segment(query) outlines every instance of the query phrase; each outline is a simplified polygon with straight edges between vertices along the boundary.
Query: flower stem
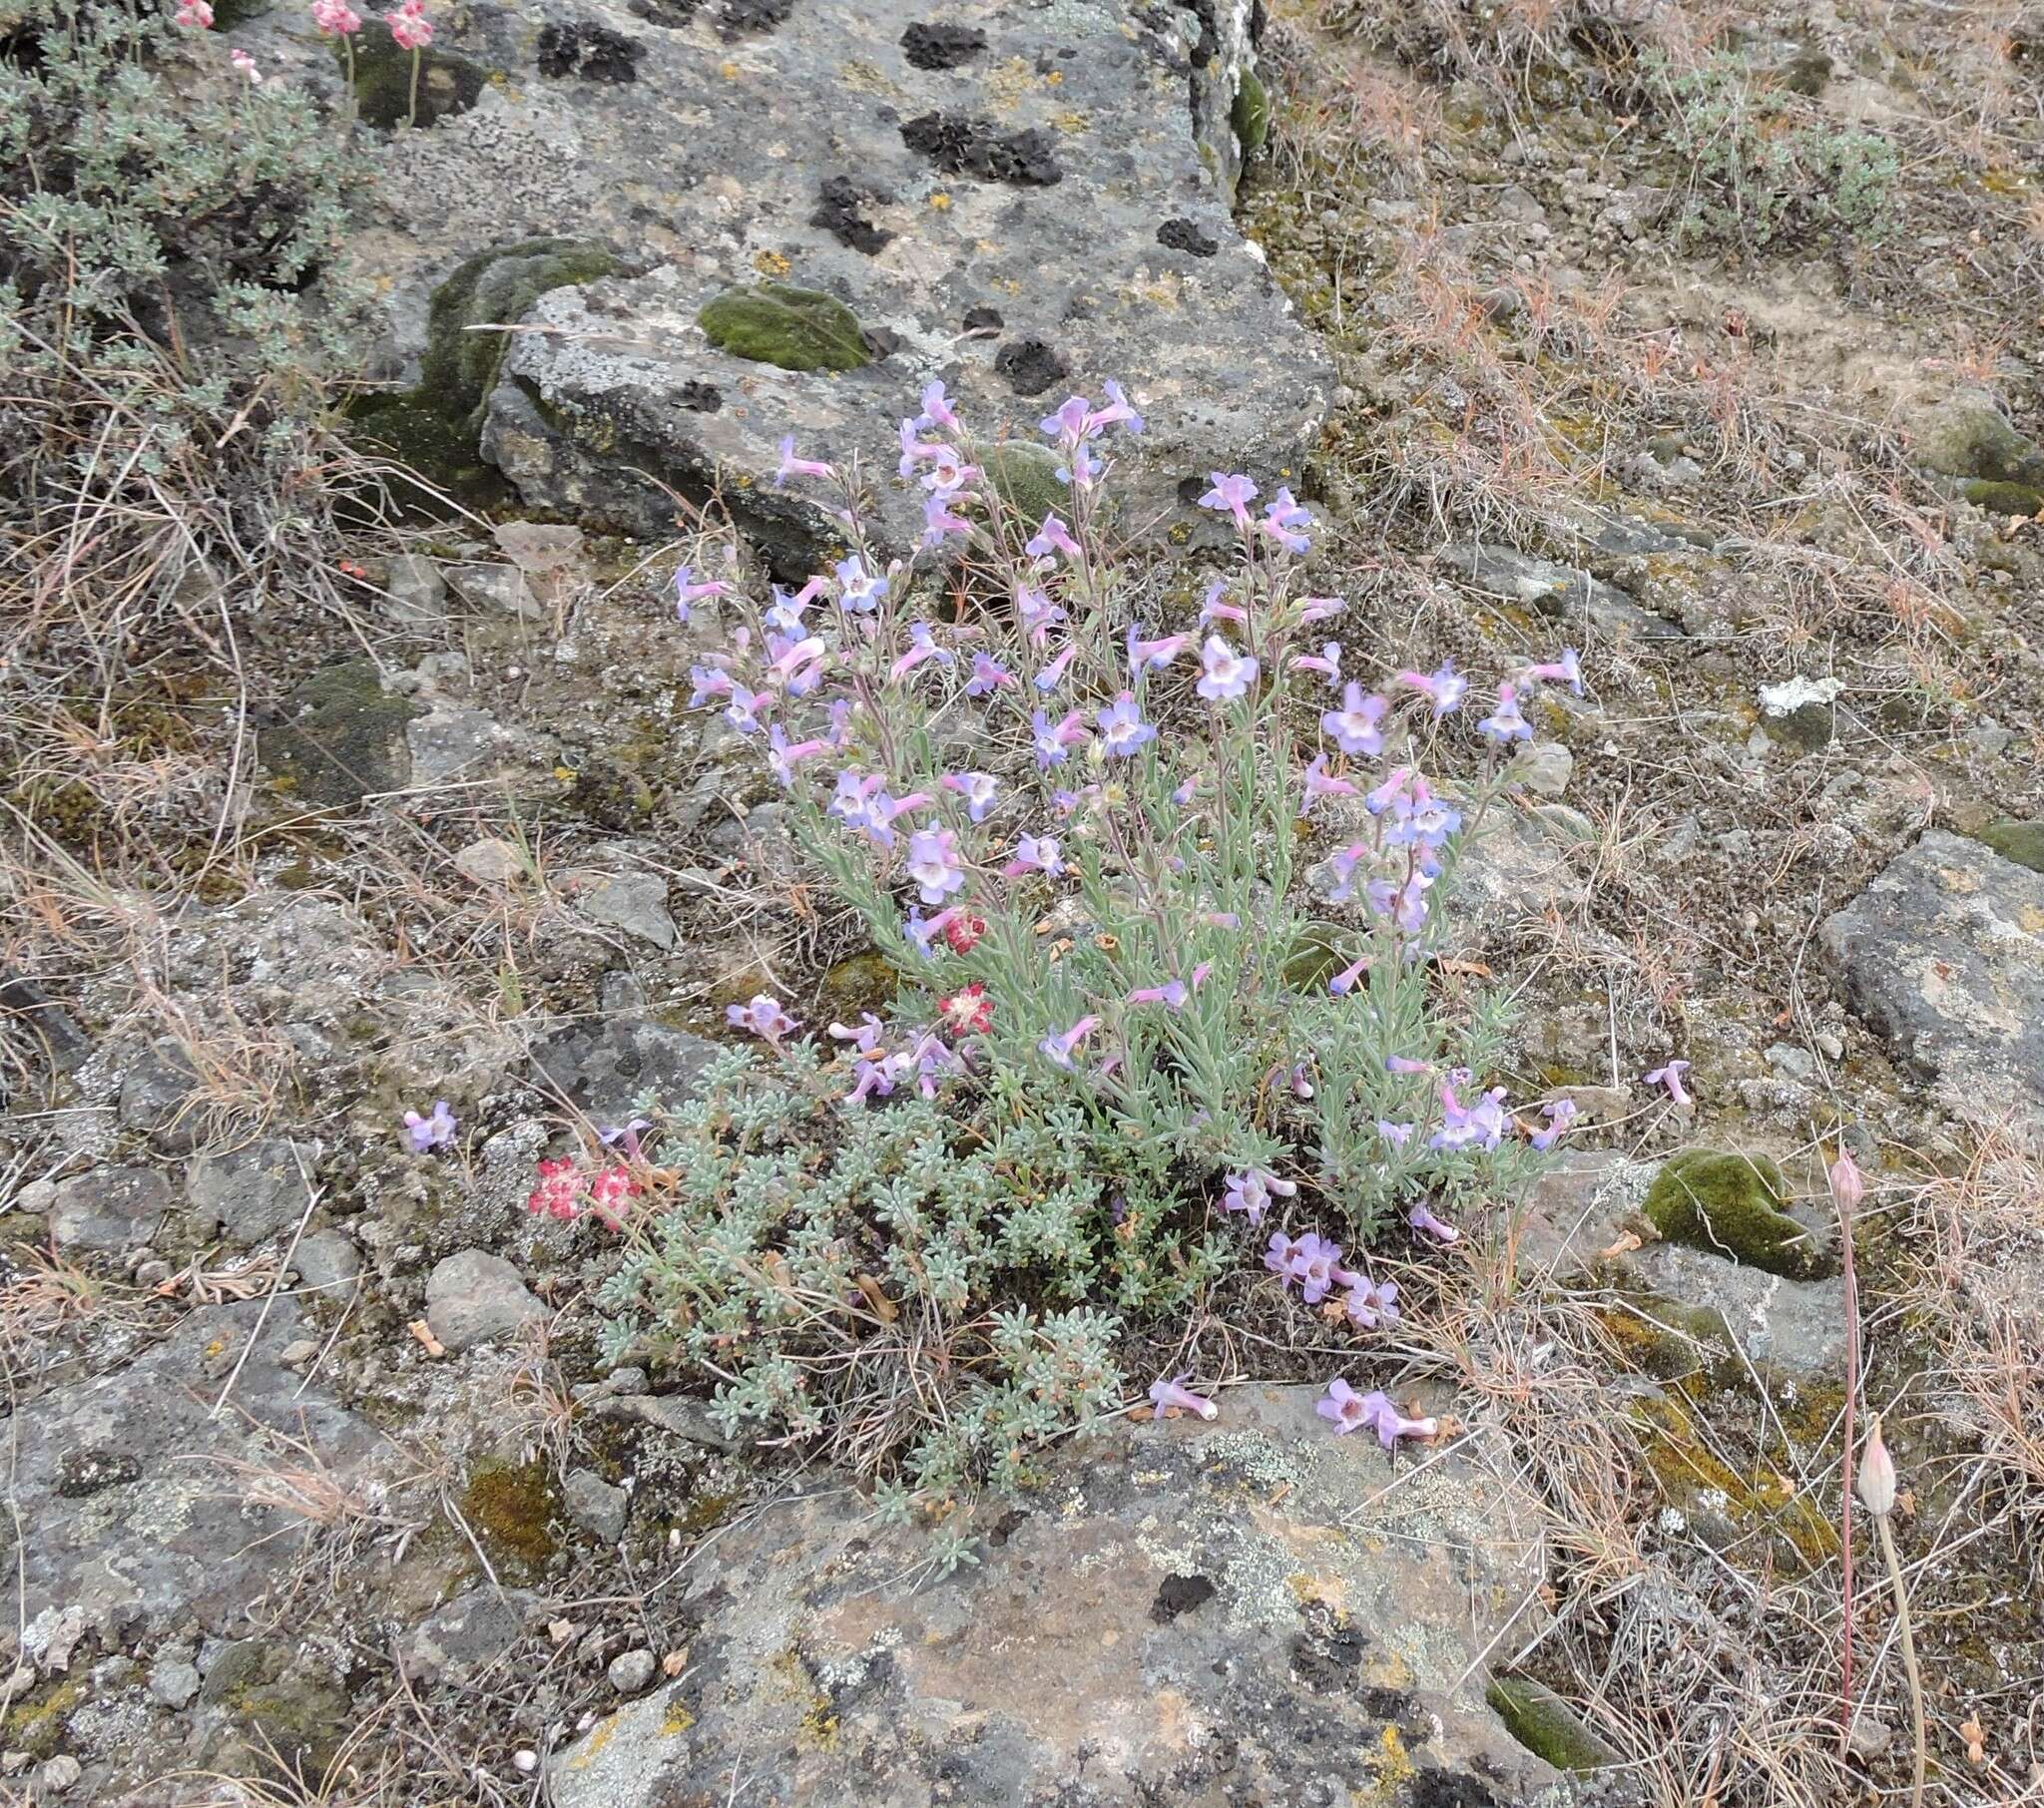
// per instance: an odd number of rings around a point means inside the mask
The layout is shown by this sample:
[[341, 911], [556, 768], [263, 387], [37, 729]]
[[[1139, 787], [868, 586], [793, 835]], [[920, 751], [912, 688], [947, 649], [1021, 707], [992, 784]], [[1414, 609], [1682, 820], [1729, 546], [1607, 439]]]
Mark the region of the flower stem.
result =
[[415, 48], [412, 52], [409, 91], [409, 104], [405, 125], [408, 130], [416, 124], [418, 90], [421, 62], [421, 51]]
[[1915, 1737], [1913, 1782], [1911, 1808], [1921, 1808], [1925, 1783], [1926, 1761], [1926, 1723], [1919, 1669], [1914, 1645], [1903, 1572], [1890, 1528], [1890, 1516], [1882, 1514], [1875, 1517], [1895, 1598], [1898, 1628], [1905, 1672], [1910, 1691]]
[[358, 114], [358, 97], [356, 83], [355, 62], [350, 35], [342, 34], [341, 42], [343, 47], [348, 99], [348, 117], [351, 124]]

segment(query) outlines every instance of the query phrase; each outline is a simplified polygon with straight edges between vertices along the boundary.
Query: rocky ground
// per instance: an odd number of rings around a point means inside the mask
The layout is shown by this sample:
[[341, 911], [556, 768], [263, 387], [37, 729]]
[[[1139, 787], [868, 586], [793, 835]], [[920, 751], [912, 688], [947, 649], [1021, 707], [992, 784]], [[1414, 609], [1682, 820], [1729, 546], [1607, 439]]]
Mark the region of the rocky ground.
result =
[[[1855, 1241], [1867, 1380], [1905, 1483], [1897, 1523], [1925, 1688], [1932, 1801], [2043, 1801], [2044, 1497], [2044, 19], [1989, 0], [1725, 12], [1632, 0], [1328, 0], [1325, 6], [643, 4], [465, 6], [447, 15], [422, 72], [423, 129], [402, 131], [386, 64], [364, 70], [359, 147], [380, 199], [350, 249], [376, 288], [382, 339], [354, 425], [422, 478], [332, 571], [342, 616], [253, 598], [234, 646], [195, 630], [58, 715], [9, 721], [0, 1335], [7, 1377], [0, 1800], [156, 1803], [1187, 1803], [1833, 1802], [1906, 1791], [1914, 1736], [1889, 1595], [1860, 1522], [1853, 1723], [1838, 1752], [1845, 1282], [1822, 1166], [1842, 1141], [1870, 1177]], [[1179, 602], [1203, 588], [1187, 480], [1218, 464], [1295, 485], [1328, 519], [1313, 584], [1350, 597], [1354, 663], [1478, 666], [1576, 644], [1588, 694], [1550, 700], [1465, 880], [1469, 964], [1518, 1000], [1517, 1095], [1568, 1089], [1588, 1128], [1536, 1192], [1400, 1272], [1413, 1309], [1370, 1380], [1447, 1415], [1453, 1435], [1415, 1454], [1322, 1439], [1283, 1353], [1211, 1331], [1231, 1378], [1218, 1421], [1094, 1427], [1022, 1499], [987, 1503], [977, 1565], [943, 1576], [814, 1450], [738, 1451], [675, 1379], [600, 1361], [592, 1296], [617, 1258], [599, 1228], [527, 1215], [534, 1163], [571, 1126], [686, 1092], [723, 1037], [723, 1007], [767, 985], [828, 1021], [886, 985], [857, 928], [818, 904], [769, 783], [685, 697], [695, 640], [665, 594], [693, 512], [716, 497], [783, 577], [802, 571], [829, 524], [764, 482], [782, 432], [887, 476], [893, 422], [938, 375], [979, 419], [1027, 429], [1070, 388], [1120, 377], [1152, 422], [1121, 521]], [[277, 78], [341, 94], [331, 49], [281, 6], [226, 25]], [[401, 1120], [446, 1100], [451, 1143], [414, 1154]], [[1739, 1223], [1679, 1208], [1708, 1184], [1748, 1201]], [[1687, 1106], [1641, 1083], [1672, 1058], [1691, 1063]], [[1018, 445], [1001, 479], [1023, 495], [1047, 475]]]

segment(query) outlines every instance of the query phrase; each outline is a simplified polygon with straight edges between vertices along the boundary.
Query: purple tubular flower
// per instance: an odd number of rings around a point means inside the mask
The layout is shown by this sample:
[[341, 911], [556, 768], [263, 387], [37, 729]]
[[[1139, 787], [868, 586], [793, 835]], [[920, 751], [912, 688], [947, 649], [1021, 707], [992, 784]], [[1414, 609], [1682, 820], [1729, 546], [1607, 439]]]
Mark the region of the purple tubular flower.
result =
[[1338, 598], [1306, 598], [1301, 600], [1298, 626], [1304, 627], [1337, 617], [1345, 611], [1345, 602]]
[[1210, 587], [1206, 595], [1199, 618], [1201, 627], [1206, 628], [1218, 620], [1246, 625], [1249, 613], [1243, 607], [1224, 601], [1225, 580], [1216, 580]]
[[1070, 563], [1079, 563], [1083, 556], [1081, 550], [1060, 518], [1054, 512], [1046, 515], [1036, 535], [1027, 542], [1024, 550], [1033, 559], [1049, 559], [1054, 553], [1060, 554]]
[[719, 668], [693, 665], [690, 674], [694, 687], [689, 707], [699, 708], [716, 699], [729, 696], [734, 688], [734, 680], [729, 673]]
[[1445, 1080], [1439, 1088], [1442, 1110], [1442, 1128], [1430, 1137], [1428, 1145], [1438, 1150], [1455, 1150], [1474, 1145], [1487, 1149], [1496, 1147], [1504, 1132], [1506, 1121], [1502, 1106], [1506, 1089], [1499, 1087], [1481, 1095], [1474, 1104], [1465, 1108], [1459, 1101], [1455, 1085]]
[[1057, 410], [1040, 421], [1039, 430], [1048, 437], [1058, 440], [1069, 448], [1089, 436], [1089, 426], [1092, 416], [1090, 401], [1083, 396], [1072, 395], [1065, 400]]
[[1455, 672], [1452, 660], [1446, 660], [1433, 674], [1423, 675], [1413, 671], [1400, 672], [1391, 681], [1417, 689], [1432, 701], [1434, 715], [1438, 720], [1457, 707], [1467, 689], [1467, 679]]
[[782, 488], [790, 477], [798, 476], [828, 479], [835, 477], [834, 467], [828, 463], [796, 457], [794, 450], [794, 437], [790, 433], [778, 443], [779, 463], [774, 479], [774, 488]]
[[963, 428], [946, 393], [945, 383], [939, 378], [925, 385], [920, 396], [921, 413], [911, 424], [916, 431], [940, 430], [962, 436]]
[[1542, 1115], [1549, 1120], [1545, 1128], [1532, 1133], [1529, 1138], [1531, 1146], [1544, 1151], [1552, 1148], [1570, 1127], [1579, 1110], [1575, 1100], [1563, 1099], [1542, 1106]]
[[889, 589], [889, 579], [870, 572], [858, 555], [853, 554], [833, 567], [838, 589], [839, 606], [848, 613], [865, 614], [876, 610]]
[[1362, 1398], [1359, 1404], [1385, 1450], [1392, 1450], [1400, 1439], [1409, 1438], [1428, 1440], [1438, 1436], [1438, 1421], [1434, 1418], [1406, 1419], [1390, 1399], [1380, 1391], [1374, 1391]]
[[1199, 507], [1231, 514], [1241, 529], [1248, 530], [1252, 524], [1247, 506], [1258, 496], [1258, 486], [1246, 475], [1215, 472], [1210, 474], [1211, 489], [1200, 498]]
[[1073, 710], [1053, 726], [1044, 710], [1033, 711], [1032, 724], [1033, 743], [1038, 769], [1042, 771], [1067, 759], [1071, 748], [1084, 742], [1087, 736], [1081, 711]]
[[1294, 1196], [1297, 1190], [1295, 1183], [1282, 1179], [1264, 1169], [1252, 1167], [1226, 1176], [1222, 1206], [1225, 1211], [1245, 1213], [1253, 1226], [1260, 1224], [1274, 1198]]
[[1479, 731], [1495, 742], [1503, 744], [1519, 738], [1532, 739], [1533, 727], [1524, 719], [1518, 703], [1516, 686], [1509, 682], [1501, 682], [1498, 687], [1498, 703], [1492, 714], [1481, 719], [1478, 724]]
[[960, 795], [965, 799], [970, 820], [976, 824], [982, 822], [996, 802], [998, 782], [992, 774], [974, 771], [946, 774], [940, 780], [942, 788]]
[[1017, 584], [1013, 596], [1017, 619], [1032, 646], [1041, 647], [1049, 629], [1067, 619], [1066, 611], [1054, 604], [1042, 590], [1025, 584]]
[[1344, 754], [1373, 756], [1383, 751], [1383, 737], [1378, 725], [1389, 706], [1384, 698], [1373, 693], [1366, 696], [1358, 682], [1351, 680], [1344, 685], [1342, 709], [1323, 712], [1320, 725]]
[[935, 424], [925, 417], [916, 419], [904, 418], [900, 421], [899, 440], [901, 454], [898, 465], [898, 475], [904, 480], [909, 479], [923, 460], [934, 454], [938, 447], [933, 443], [920, 440], [917, 434]]
[[1442, 1245], [1452, 1244], [1460, 1240], [1461, 1232], [1435, 1215], [1424, 1203], [1415, 1203], [1407, 1213], [1407, 1223], [1414, 1231]]
[[430, 1114], [423, 1116], [411, 1110], [403, 1112], [403, 1122], [413, 1152], [421, 1153], [450, 1144], [456, 1131], [456, 1121], [445, 1100], [437, 1100]]
[[[1328, 1383], [1325, 1396], [1314, 1404], [1316, 1413], [1333, 1424], [1335, 1433], [1342, 1436], [1365, 1427], [1375, 1428], [1375, 1415], [1365, 1398], [1355, 1394], [1345, 1379], [1336, 1377]], [[1369, 1399], [1381, 1398], [1373, 1394]]]
[[973, 654], [972, 675], [964, 686], [965, 694], [975, 697], [1014, 685], [1017, 681], [1012, 674], [983, 651], [978, 651]]
[[762, 725], [759, 716], [760, 712], [771, 706], [776, 700], [771, 692], [766, 690], [754, 691], [739, 683], [734, 683], [729, 693], [730, 699], [724, 714], [734, 727], [747, 734], [758, 732]]
[[1131, 1006], [1161, 1003], [1174, 1012], [1182, 1010], [1189, 996], [1189, 989], [1183, 980], [1173, 979], [1163, 985], [1137, 988], [1127, 994], [1125, 1002]]
[[1309, 544], [1305, 531], [1313, 526], [1312, 517], [1304, 508], [1296, 503], [1287, 487], [1280, 487], [1267, 506], [1264, 519], [1258, 524], [1262, 532], [1291, 554], [1302, 555], [1308, 550]]
[[1230, 700], [1244, 695], [1260, 674], [1260, 662], [1253, 656], [1238, 654], [1220, 635], [1210, 635], [1201, 649], [1202, 676], [1196, 685], [1197, 694], [1210, 701]]
[[1340, 666], [1343, 650], [1340, 642], [1330, 641], [1323, 644], [1320, 655], [1297, 655], [1289, 663], [1293, 671], [1308, 671], [1322, 675], [1332, 683], [1340, 683]]
[[1423, 1075], [1433, 1072], [1431, 1064], [1395, 1055], [1387, 1056], [1384, 1064], [1386, 1072], [1397, 1075]]
[[1301, 819], [1306, 817], [1316, 802], [1328, 796], [1356, 796], [1359, 788], [1353, 781], [1344, 777], [1330, 777], [1326, 771], [1326, 755], [1322, 753], [1315, 755], [1302, 774], [1303, 797], [1298, 814]]
[[1293, 1244], [1286, 1278], [1299, 1281], [1303, 1303], [1309, 1306], [1318, 1305], [1335, 1287], [1349, 1285], [1355, 1279], [1340, 1267], [1341, 1247], [1309, 1232]]
[[1023, 835], [1017, 839], [1015, 856], [1003, 867], [1004, 876], [1014, 877], [1029, 872], [1036, 872], [1052, 878], [1060, 876], [1066, 870], [1061, 855], [1061, 845], [1057, 837], [1048, 835], [1039, 836]]
[[776, 1047], [781, 1039], [799, 1027], [770, 995], [761, 994], [756, 996], [745, 1006], [735, 1005], [727, 1007], [727, 1019], [732, 1026], [750, 1031]]
[[1671, 1060], [1664, 1066], [1644, 1075], [1645, 1085], [1664, 1085], [1672, 1103], [1682, 1107], [1692, 1104], [1693, 1099], [1686, 1089], [1683, 1078], [1693, 1065], [1687, 1060]]
[[1133, 692], [1123, 690], [1112, 704], [1098, 711], [1096, 718], [1103, 748], [1111, 756], [1131, 758], [1143, 745], [1156, 737], [1156, 729], [1142, 719], [1139, 706]]
[[821, 739], [811, 739], [790, 745], [779, 723], [773, 723], [768, 730], [768, 762], [773, 775], [784, 789], [792, 784], [795, 766], [802, 761], [828, 750], [829, 743]]
[[1526, 669], [1519, 681], [1550, 681], [1567, 683], [1574, 695], [1583, 695], [1583, 679], [1578, 653], [1574, 648], [1565, 648], [1557, 661], [1533, 665]]
[[1144, 671], [1164, 671], [1189, 642], [1190, 636], [1182, 634], [1155, 639], [1142, 639], [1140, 625], [1132, 625], [1128, 631], [1127, 648], [1131, 680], [1141, 676]]
[[1066, 1031], [1045, 1036], [1037, 1046], [1055, 1065], [1070, 1070], [1075, 1066], [1074, 1053], [1099, 1025], [1101, 1019], [1095, 1015], [1088, 1015], [1080, 1019]]
[[934, 824], [912, 832], [908, 843], [906, 869], [909, 877], [918, 884], [920, 900], [926, 904], [938, 904], [964, 886], [964, 876], [958, 857], [955, 831]]
[[1373, 1330], [1384, 1324], [1397, 1322], [1401, 1316], [1397, 1304], [1399, 1289], [1395, 1282], [1376, 1282], [1365, 1276], [1349, 1276], [1350, 1284], [1342, 1302], [1345, 1316], [1358, 1329]]
[[1382, 1137], [1395, 1148], [1402, 1149], [1407, 1145], [1415, 1128], [1411, 1123], [1394, 1123], [1378, 1119], [1375, 1124], [1375, 1129]]
[[1160, 1378], [1151, 1385], [1148, 1393], [1157, 1418], [1178, 1412], [1190, 1413], [1210, 1423], [1218, 1416], [1218, 1407], [1213, 1401], [1189, 1391], [1184, 1384], [1191, 1379], [1189, 1371], [1172, 1378]]
[[673, 584], [678, 622], [689, 623], [693, 603], [725, 594], [730, 586], [720, 582], [695, 582], [692, 567], [682, 566], [675, 572]]
[[953, 905], [927, 920], [922, 917], [918, 908], [912, 907], [904, 926], [904, 936], [925, 960], [931, 957], [931, 944], [935, 937], [943, 933], [950, 923], [961, 915], [961, 908]]
[[924, 505], [925, 529], [920, 542], [925, 549], [937, 549], [949, 538], [967, 539], [972, 532], [971, 523], [950, 511], [948, 494], [938, 491], [930, 494]]
[[1330, 977], [1327, 983], [1330, 995], [1338, 997], [1344, 996], [1351, 990], [1371, 965], [1371, 958], [1367, 953], [1356, 959], [1346, 968]]
[[1035, 674], [1033, 681], [1038, 691], [1048, 694], [1056, 689], [1077, 652], [1078, 648], [1076, 640], [1045, 667]]
[[1131, 435], [1140, 435], [1145, 431], [1146, 423], [1127, 398], [1122, 386], [1116, 379], [1105, 379], [1102, 386], [1109, 399], [1109, 406], [1093, 413], [1089, 418], [1089, 424], [1096, 431], [1112, 424], [1122, 424]]

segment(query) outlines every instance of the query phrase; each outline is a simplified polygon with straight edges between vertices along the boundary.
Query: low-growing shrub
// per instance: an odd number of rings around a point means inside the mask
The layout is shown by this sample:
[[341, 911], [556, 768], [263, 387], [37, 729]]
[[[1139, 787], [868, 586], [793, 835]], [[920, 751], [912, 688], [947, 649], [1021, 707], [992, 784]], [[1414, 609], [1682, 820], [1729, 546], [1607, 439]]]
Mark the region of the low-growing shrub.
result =
[[[1262, 506], [1248, 476], [1215, 473], [1202, 505], [1235, 523], [1238, 553], [1188, 621], [1173, 627], [1133, 619], [1146, 590], [1106, 544], [1102, 498], [1109, 433], [1143, 426], [1118, 388], [1100, 409], [1075, 396], [1046, 421], [1070, 515], [1019, 521], [963, 449], [975, 443], [937, 384], [901, 430], [900, 476], [924, 494], [926, 530], [913, 558], [883, 565], [865, 536], [857, 477], [784, 450], [778, 477], [837, 487], [845, 556], [798, 591], [754, 595], [733, 544], [708, 578], [677, 574], [679, 613], [718, 623], [722, 645], [695, 668], [696, 698], [761, 745], [828, 892], [857, 911], [903, 981], [888, 1017], [801, 1025], [770, 995], [730, 1012], [775, 1059], [723, 1064], [700, 1100], [618, 1132], [645, 1154], [596, 1178], [558, 1164], [534, 1204], [570, 1216], [594, 1196], [635, 1242], [609, 1293], [612, 1358], [674, 1356], [711, 1381], [726, 1420], [775, 1439], [829, 1438], [927, 1500], [1018, 1478], [1031, 1444], [1121, 1398], [1113, 1355], [1124, 1318], [1178, 1309], [1226, 1265], [1260, 1263], [1350, 1335], [1378, 1333], [1398, 1316], [1396, 1285], [1372, 1276], [1361, 1246], [1392, 1224], [1450, 1241], [1456, 1212], [1521, 1187], [1570, 1115], [1562, 1104], [1520, 1123], [1504, 1107], [1505, 1012], [1491, 996], [1451, 1010], [1439, 983], [1452, 874], [1497, 791], [1501, 753], [1532, 734], [1520, 701], [1541, 682], [1582, 685], [1574, 654], [1515, 673], [1464, 735], [1466, 680], [1449, 666], [1368, 687], [1329, 635], [1342, 603], [1303, 593], [1311, 518], [1284, 489]], [[1482, 750], [1477, 775], [1455, 786], [1430, 777], [1450, 735]]]

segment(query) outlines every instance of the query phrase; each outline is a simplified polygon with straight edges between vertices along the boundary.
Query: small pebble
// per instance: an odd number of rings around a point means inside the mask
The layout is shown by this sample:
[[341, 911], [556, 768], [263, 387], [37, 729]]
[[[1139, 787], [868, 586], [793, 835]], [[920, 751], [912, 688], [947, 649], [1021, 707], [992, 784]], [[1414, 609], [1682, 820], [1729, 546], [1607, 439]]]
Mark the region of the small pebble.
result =
[[657, 1667], [657, 1660], [650, 1650], [639, 1648], [623, 1653], [612, 1661], [606, 1672], [612, 1686], [622, 1694], [635, 1694], [642, 1690], [651, 1682]]
[[79, 1781], [83, 1773], [83, 1766], [79, 1760], [66, 1754], [49, 1759], [42, 1767], [37, 1777], [41, 1787], [53, 1793], [62, 1793]]
[[284, 1346], [279, 1355], [280, 1362], [286, 1366], [294, 1367], [311, 1361], [319, 1351], [317, 1341], [310, 1339], [297, 1339]]
[[531, 1774], [538, 1766], [538, 1756], [532, 1749], [521, 1749], [513, 1753], [512, 1761], [514, 1768], [524, 1774]]

